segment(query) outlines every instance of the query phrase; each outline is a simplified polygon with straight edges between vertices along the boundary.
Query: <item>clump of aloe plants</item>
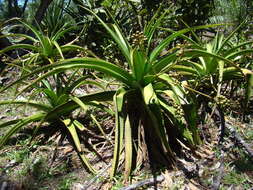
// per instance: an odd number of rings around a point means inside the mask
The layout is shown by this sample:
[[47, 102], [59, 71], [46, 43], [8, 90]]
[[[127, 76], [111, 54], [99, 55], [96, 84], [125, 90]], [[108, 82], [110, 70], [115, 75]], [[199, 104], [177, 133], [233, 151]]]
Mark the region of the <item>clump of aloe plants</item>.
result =
[[[139, 32], [132, 35], [132, 45], [116, 23], [111, 25], [107, 24], [92, 11], [85, 9], [98, 20], [118, 46], [123, 58], [124, 65], [117, 64], [95, 57], [85, 57], [65, 58], [64, 53], [70, 50], [83, 50], [81, 47], [69, 44], [60, 46], [55, 40], [51, 41], [37, 32], [36, 36], [40, 41], [43, 48], [49, 46], [49, 52], [42, 49], [42, 57], [47, 59], [47, 64], [43, 64], [33, 70], [27, 70], [19, 79], [0, 90], [1, 92], [16, 84], [20, 84], [34, 76], [38, 75], [39, 77], [29, 82], [20, 93], [27, 89], [40, 87], [41, 92], [49, 99], [49, 105], [42, 104], [29, 101], [9, 101], [0, 103], [5, 104], [9, 103], [26, 104], [36, 107], [41, 111], [38, 115], [34, 115], [29, 117], [8, 122], [0, 125], [2, 127], [13, 125], [11, 129], [0, 141], [1, 146], [22, 127], [34, 121], [49, 122], [56, 120], [63, 124], [72, 138], [77, 151], [85, 164], [91, 172], [95, 172], [83, 153], [78, 136], [78, 129], [83, 128], [82, 124], [70, 116], [72, 112], [78, 108], [84, 109], [88, 105], [110, 110], [112, 105], [105, 104], [109, 101], [113, 103], [113, 114], [115, 118], [114, 149], [111, 172], [111, 178], [117, 173], [120, 162], [124, 163], [124, 176], [126, 181], [134, 168], [140, 168], [146, 164], [152, 167], [167, 166], [176, 162], [177, 147], [183, 144], [193, 150], [202, 143], [198, 125], [199, 119], [198, 110], [204, 99], [198, 97], [203, 97], [216, 104], [220, 108], [222, 94], [222, 88], [225, 82], [245, 77], [245, 73], [252, 74], [250, 70], [240, 67], [238, 63], [243, 55], [251, 53], [251, 49], [240, 49], [252, 42], [245, 42], [241, 44], [231, 45], [230, 40], [236, 31], [232, 32], [228, 37], [217, 34], [211, 42], [202, 42], [193, 31], [198, 29], [216, 26], [211, 25], [188, 28], [172, 33], [155, 45], [153, 44], [156, 40], [155, 34], [164, 16], [158, 17], [157, 13], [144, 28], [143, 32]], [[85, 83], [102, 87], [102, 91], [76, 97], [72, 91]], [[102, 73], [101, 78], [96, 76], [100, 83], [95, 80], [89, 81], [87, 76], [76, 77], [81, 69], [87, 69]], [[110, 77], [115, 83], [113, 90], [106, 90], [101, 83], [103, 76]], [[187, 44], [169, 48], [178, 38], [188, 40]], [[35, 55], [41, 55], [40, 49], [30, 46], [23, 46], [37, 53]], [[29, 62], [35, 61], [34, 54], [27, 54]], [[56, 88], [50, 86], [50, 77], [55, 79]], [[194, 33], [195, 41], [186, 36], [188, 32]], [[63, 75], [70, 77], [64, 81]], [[57, 53], [56, 55], [47, 54], [52, 52]], [[18, 45], [10, 48], [18, 48]], [[73, 72], [72, 76], [68, 72]], [[28, 27], [34, 31], [32, 27]]]

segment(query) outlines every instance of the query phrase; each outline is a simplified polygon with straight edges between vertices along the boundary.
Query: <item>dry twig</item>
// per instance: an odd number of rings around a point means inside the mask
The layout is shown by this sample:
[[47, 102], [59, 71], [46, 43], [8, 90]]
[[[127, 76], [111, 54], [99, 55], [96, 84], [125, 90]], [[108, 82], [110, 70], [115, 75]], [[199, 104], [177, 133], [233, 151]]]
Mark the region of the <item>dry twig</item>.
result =
[[162, 175], [158, 175], [160, 176], [150, 178], [139, 182], [120, 189], [118, 190], [133, 190], [140, 187], [147, 185], [153, 185], [157, 183], [159, 183], [163, 181], [164, 181], [165, 177]]
[[230, 132], [228, 133], [232, 135], [229, 137], [233, 140], [235, 140], [237, 144], [238, 144], [243, 147], [246, 152], [250, 155], [251, 159], [252, 162], [253, 160], [253, 151], [250, 147], [240, 136], [236, 131], [231, 124], [227, 123], [226, 124], [226, 129]]

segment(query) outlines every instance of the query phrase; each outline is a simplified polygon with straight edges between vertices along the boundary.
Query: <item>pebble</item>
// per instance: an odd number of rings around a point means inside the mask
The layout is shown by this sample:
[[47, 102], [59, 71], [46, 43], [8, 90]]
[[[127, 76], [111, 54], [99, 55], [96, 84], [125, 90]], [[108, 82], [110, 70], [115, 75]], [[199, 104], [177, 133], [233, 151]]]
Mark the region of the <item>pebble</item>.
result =
[[74, 183], [71, 189], [72, 190], [84, 190], [85, 188], [85, 186], [79, 183]]

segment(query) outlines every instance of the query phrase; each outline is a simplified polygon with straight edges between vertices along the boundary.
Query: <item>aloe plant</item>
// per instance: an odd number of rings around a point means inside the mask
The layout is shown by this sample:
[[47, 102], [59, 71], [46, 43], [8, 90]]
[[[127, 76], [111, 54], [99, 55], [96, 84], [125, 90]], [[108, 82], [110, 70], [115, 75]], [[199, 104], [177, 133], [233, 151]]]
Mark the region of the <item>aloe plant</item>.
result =
[[[115, 134], [114, 155], [111, 174], [111, 178], [115, 175], [119, 162], [123, 159], [125, 163], [125, 180], [129, 177], [133, 168], [149, 161], [158, 163], [165, 165], [169, 162], [173, 163], [175, 159], [175, 155], [170, 145], [171, 142], [177, 143], [177, 139], [179, 139], [193, 148], [197, 144], [201, 143], [197, 127], [197, 113], [195, 100], [187, 90], [183, 87], [179, 81], [167, 74], [177, 63], [178, 52], [173, 50], [163, 56], [160, 56], [161, 52], [173, 41], [178, 37], [192, 29], [185, 29], [175, 32], [163, 40], [153, 50], [150, 45], [155, 32], [154, 28], [151, 26], [153, 22], [145, 27], [144, 33], [139, 33], [134, 35], [135, 43], [131, 46], [117, 24], [113, 24], [111, 27], [107, 24], [94, 13], [90, 11], [99, 21], [117, 44], [127, 63], [125, 67], [121, 66], [96, 58], [78, 58], [66, 59], [59, 62], [41, 67], [22, 77], [18, 80], [2, 89], [2, 91], [30, 77], [41, 73], [40, 77], [30, 83], [24, 90], [49, 77], [67, 70], [83, 68], [100, 71], [119, 82], [118, 88], [113, 92], [104, 92], [101, 96], [101, 101], [104, 97], [113, 98], [115, 109]], [[48, 119], [60, 113], [71, 110], [72, 103], [68, 102], [50, 111]], [[212, 26], [200, 26], [193, 29], [210, 27]], [[125, 156], [122, 158], [123, 152]], [[146, 37], [148, 43], [146, 44]]]
[[52, 64], [55, 62], [64, 58], [63, 53], [72, 51], [76, 52], [80, 51], [85, 52], [86, 50], [82, 47], [77, 45], [73, 45], [74, 41], [72, 41], [66, 44], [62, 45], [59, 42], [64, 35], [68, 32], [74, 29], [77, 26], [68, 26], [68, 24], [62, 27], [50, 37], [42, 32], [40, 28], [38, 29], [31, 25], [19, 19], [19, 22], [26, 28], [31, 31], [34, 37], [24, 34], [11, 34], [0, 36], [0, 37], [16, 37], [21, 38], [26, 40], [23, 42], [31, 41], [28, 43], [18, 43], [7, 47], [1, 50], [0, 54], [3, 54], [11, 50], [23, 49], [22, 55], [24, 55], [20, 57], [16, 60], [11, 63], [21, 67], [22, 67], [24, 71], [28, 71], [40, 66], [48, 64]]
[[[252, 70], [248, 69], [245, 62], [245, 56], [251, 54], [253, 52], [250, 46], [253, 42], [251, 40], [239, 42], [235, 39], [236, 32], [241, 28], [244, 23], [239, 26], [226, 37], [218, 32], [214, 38], [207, 42], [200, 40], [196, 34], [192, 30], [192, 34], [195, 36], [196, 42], [186, 36], [181, 36], [188, 42], [187, 46], [182, 45], [179, 55], [181, 60], [178, 65], [174, 65], [174, 71], [185, 80], [187, 81], [186, 88], [195, 93], [196, 93], [198, 105], [202, 108], [202, 117], [207, 114], [206, 110], [210, 110], [211, 117], [216, 110], [221, 121], [223, 121], [221, 125], [221, 133], [219, 143], [223, 139], [225, 127], [225, 118], [223, 113], [234, 108], [237, 109], [240, 104], [244, 104], [245, 110], [247, 103], [240, 103], [236, 100], [230, 98], [235, 92], [234, 83], [239, 80], [241, 84], [253, 74]], [[245, 97], [245, 102], [247, 101], [248, 89], [246, 89]], [[249, 85], [249, 80], [246, 80]], [[230, 93], [226, 92], [230, 91]]]
[[[20, 83], [33, 76], [39, 75], [40, 76], [24, 87], [20, 93], [46, 79], [50, 76], [60, 75], [63, 72], [82, 68], [94, 70], [103, 73], [118, 82], [118, 84], [114, 91], [105, 92], [93, 95], [88, 95], [83, 98], [73, 99], [55, 107], [46, 114], [45, 119], [48, 120], [69, 113], [78, 107], [82, 107], [83, 103], [87, 103], [97, 101], [113, 100], [114, 104], [115, 118], [115, 133], [114, 154], [111, 173], [111, 178], [115, 175], [120, 162], [124, 160], [125, 166], [125, 179], [127, 179], [131, 173], [133, 168], [149, 162], [164, 165], [175, 162], [175, 154], [170, 143], [178, 144], [178, 140], [192, 148], [201, 143], [197, 125], [197, 105], [195, 95], [190, 91], [176, 78], [168, 74], [174, 70], [178, 65], [183, 68], [178, 62], [186, 62], [181, 57], [181, 48], [173, 48], [168, 50], [169, 44], [179, 37], [187, 38], [183, 34], [202, 28], [213, 27], [214, 25], [187, 28], [173, 33], [161, 41], [157, 46], [153, 48], [154, 34], [162, 21], [164, 14], [158, 19], [159, 14], [155, 14], [152, 20], [144, 27], [144, 31], [134, 34], [132, 38], [133, 44], [130, 44], [117, 24], [108, 25], [92, 11], [85, 9], [96, 18], [107, 31], [118, 46], [124, 58], [126, 65], [119, 65], [97, 58], [79, 58], [63, 59], [52, 64], [48, 64], [34, 70], [0, 90], [2, 92], [11, 86]], [[211, 57], [218, 58], [223, 61], [227, 59], [214, 56], [210, 53], [205, 54]], [[63, 123], [70, 125], [71, 121], [67, 120]], [[186, 55], [191, 57], [190, 52]], [[78, 82], [86, 81], [82, 79]]]
[[194, 79], [195, 85], [202, 84], [205, 80], [208, 84], [206, 85], [213, 86], [217, 91], [217, 97], [220, 93], [221, 87], [224, 83], [224, 82], [238, 79], [242, 79], [248, 74], [252, 72], [245, 67], [243, 61], [244, 61], [243, 57], [248, 54], [252, 54], [252, 49], [247, 47], [249, 45], [253, 43], [253, 41], [246, 41], [239, 43], [234, 42], [233, 38], [242, 25], [242, 24], [238, 27], [226, 37], [223, 34], [217, 33], [215, 37], [209, 42], [202, 42], [199, 38], [195, 38], [198, 40], [197, 42], [190, 39], [185, 36], [183, 36], [189, 43], [186, 47], [182, 47], [180, 56], [182, 60], [179, 65], [174, 66], [175, 71], [185, 76], [189, 79]]
[[[67, 28], [71, 27], [73, 29], [72, 30], [68, 30], [68, 33], [78, 32], [74, 30], [79, 28], [77, 27], [78, 23], [76, 23], [73, 17], [70, 14], [69, 15], [67, 10], [70, 9], [74, 9], [71, 6], [70, 2], [67, 3], [63, 0], [56, 0], [51, 3], [46, 12], [41, 24], [41, 28], [44, 29], [45, 33], [50, 37], [54, 36], [56, 34], [60, 31]], [[68, 35], [66, 36], [66, 32], [65, 35], [66, 37], [70, 37]]]
[[[42, 80], [40, 85], [33, 85], [33, 90], [37, 93], [41, 94], [46, 101], [33, 101], [28, 99], [26, 100], [14, 100], [0, 101], [0, 106], [8, 104], [14, 104], [36, 108], [37, 112], [29, 116], [1, 123], [0, 128], [6, 127], [10, 128], [4, 136], [0, 138], [0, 149], [7, 143], [11, 136], [15, 135], [18, 132], [24, 127], [34, 122], [38, 122], [35, 129], [34, 136], [45, 121], [50, 124], [52, 124], [52, 131], [59, 132], [64, 136], [70, 137], [69, 141], [74, 143], [73, 145], [85, 167], [92, 173], [96, 173], [95, 169], [91, 166], [83, 151], [79, 138], [78, 131], [83, 131], [85, 128], [78, 120], [73, 118], [71, 115], [72, 112], [78, 108], [82, 108], [86, 110], [88, 106], [95, 106], [103, 109], [103, 105], [97, 102], [104, 101], [111, 101], [111, 97], [107, 95], [111, 93], [113, 94], [115, 92], [107, 92], [105, 97], [103, 92], [95, 94], [85, 95], [87, 96], [78, 97], [72, 96], [75, 89], [84, 84], [91, 84], [103, 89], [104, 87], [100, 84], [94, 81], [84, 80], [87, 76], [74, 80], [72, 79], [76, 78], [76, 72], [74, 72], [66, 82], [58, 81], [62, 78], [57, 75], [56, 82], [54, 83], [52, 77], [49, 82], [48, 78]], [[52, 83], [56, 84], [56, 88], [52, 86]]]

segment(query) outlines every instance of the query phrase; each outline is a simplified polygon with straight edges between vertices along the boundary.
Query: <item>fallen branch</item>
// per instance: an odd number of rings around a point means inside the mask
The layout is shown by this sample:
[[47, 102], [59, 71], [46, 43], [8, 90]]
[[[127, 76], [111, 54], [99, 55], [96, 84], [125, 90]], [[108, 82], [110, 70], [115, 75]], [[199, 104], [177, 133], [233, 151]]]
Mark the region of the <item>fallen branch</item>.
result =
[[219, 190], [220, 188], [221, 181], [224, 175], [224, 152], [222, 148], [223, 148], [223, 144], [225, 133], [225, 131], [226, 127], [224, 114], [219, 105], [217, 108], [217, 109], [219, 117], [219, 122], [220, 136], [218, 141], [220, 152], [221, 150], [221, 155], [220, 164], [219, 168], [218, 175], [214, 177], [213, 181], [212, 190]]
[[105, 175], [107, 170], [111, 167], [111, 164], [108, 165], [99, 173], [93, 178], [84, 185], [83, 186], [83, 187], [79, 189], [83, 190], [86, 190], [100, 177]]
[[165, 180], [165, 177], [162, 175], [158, 175], [160, 176], [150, 178], [139, 182], [126, 187], [124, 187], [118, 190], [133, 190], [140, 187], [147, 185], [153, 185], [157, 183], [159, 183]]
[[217, 109], [219, 116], [219, 121], [220, 119], [219, 123], [220, 122], [219, 126], [220, 132], [220, 136], [218, 142], [219, 145], [221, 145], [222, 141], [223, 143], [225, 132], [225, 120], [224, 113], [220, 107], [219, 105], [217, 108]]
[[250, 147], [240, 136], [236, 131], [231, 124], [227, 123], [226, 124], [226, 129], [230, 132], [228, 133], [233, 135], [230, 137], [236, 141], [236, 143], [237, 143], [242, 146], [245, 150], [250, 156], [252, 161], [253, 161], [253, 151]]
[[224, 175], [224, 154], [223, 150], [221, 150], [221, 154], [220, 165], [218, 169], [219, 169], [218, 174], [218, 175], [214, 177], [213, 181], [212, 190], [218, 190], [220, 187], [221, 181]]

